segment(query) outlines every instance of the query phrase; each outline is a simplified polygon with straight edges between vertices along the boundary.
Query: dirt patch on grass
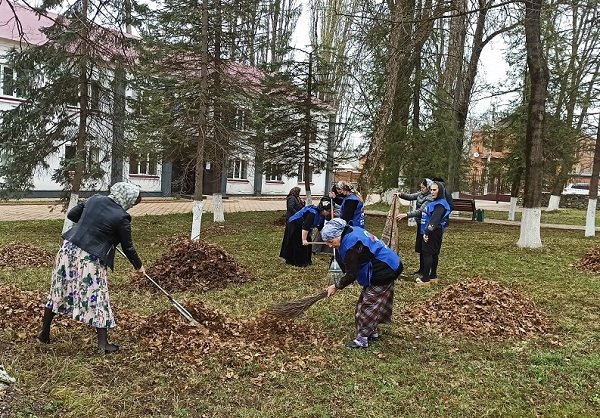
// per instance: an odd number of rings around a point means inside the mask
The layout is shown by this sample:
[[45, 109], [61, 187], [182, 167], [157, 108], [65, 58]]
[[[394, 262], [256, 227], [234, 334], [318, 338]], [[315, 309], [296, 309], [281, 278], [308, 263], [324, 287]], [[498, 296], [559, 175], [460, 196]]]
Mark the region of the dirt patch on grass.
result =
[[[244, 283], [253, 279], [248, 271], [242, 266], [220, 246], [202, 241], [195, 241], [179, 236], [169, 238], [169, 250], [151, 266], [147, 270], [148, 274], [169, 292], [176, 292], [194, 290], [206, 291], [213, 289], [222, 289], [231, 283]], [[153, 290], [157, 290], [146, 278], [135, 276], [132, 283], [139, 287]]]
[[515, 290], [507, 288], [496, 282], [476, 278], [472, 280], [449, 286], [439, 293], [428, 300], [409, 306], [403, 313], [406, 322], [416, 325], [423, 325], [430, 326], [444, 334], [460, 334], [477, 339], [524, 339], [537, 335], [550, 333], [552, 329], [552, 323], [548, 315], [538, 309], [534, 303], [525, 295]]
[[46, 249], [27, 244], [16, 242], [11, 242], [0, 247], [0, 267], [10, 267], [14, 268], [31, 267], [45, 267], [53, 265], [55, 258], [55, 254]]

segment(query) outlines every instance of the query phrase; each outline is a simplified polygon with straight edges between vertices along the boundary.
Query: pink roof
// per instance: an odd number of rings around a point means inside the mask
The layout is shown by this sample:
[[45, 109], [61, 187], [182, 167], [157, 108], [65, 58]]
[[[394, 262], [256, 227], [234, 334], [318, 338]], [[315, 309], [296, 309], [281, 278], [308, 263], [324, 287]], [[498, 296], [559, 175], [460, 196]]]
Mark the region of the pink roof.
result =
[[[40, 32], [40, 29], [51, 26], [57, 15], [52, 13], [48, 13], [48, 17], [39, 15], [29, 8], [8, 0], [2, 0], [0, 3], [0, 38], [9, 40], [18, 41], [23, 40], [33, 44], [43, 44], [47, 39], [44, 34]], [[24, 39], [22, 39], [18, 24], [20, 23]]]

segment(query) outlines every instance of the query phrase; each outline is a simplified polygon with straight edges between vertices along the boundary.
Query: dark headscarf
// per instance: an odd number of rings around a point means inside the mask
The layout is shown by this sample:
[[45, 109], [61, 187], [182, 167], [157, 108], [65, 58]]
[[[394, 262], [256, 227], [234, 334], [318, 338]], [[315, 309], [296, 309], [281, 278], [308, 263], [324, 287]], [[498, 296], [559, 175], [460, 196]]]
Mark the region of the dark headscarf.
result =
[[446, 198], [445, 187], [443, 182], [437, 181], [432, 182], [436, 184], [437, 184], [439, 189], [438, 192], [437, 198], [433, 200], [447, 199]]

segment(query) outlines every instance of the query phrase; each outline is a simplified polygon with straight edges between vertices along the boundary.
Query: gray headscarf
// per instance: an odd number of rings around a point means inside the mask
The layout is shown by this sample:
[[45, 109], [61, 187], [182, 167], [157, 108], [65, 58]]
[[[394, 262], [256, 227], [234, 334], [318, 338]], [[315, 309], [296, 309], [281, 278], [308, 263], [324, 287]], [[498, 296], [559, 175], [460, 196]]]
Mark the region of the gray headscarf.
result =
[[347, 222], [340, 218], [335, 218], [330, 221], [326, 223], [326, 224], [321, 231], [321, 236], [324, 241], [328, 241], [333, 239], [342, 235], [343, 231], [347, 224]]
[[137, 199], [140, 193], [139, 187], [131, 183], [125, 182], [118, 182], [113, 185], [110, 189], [110, 194], [107, 196], [120, 205], [124, 210], [127, 210], [133, 206]]

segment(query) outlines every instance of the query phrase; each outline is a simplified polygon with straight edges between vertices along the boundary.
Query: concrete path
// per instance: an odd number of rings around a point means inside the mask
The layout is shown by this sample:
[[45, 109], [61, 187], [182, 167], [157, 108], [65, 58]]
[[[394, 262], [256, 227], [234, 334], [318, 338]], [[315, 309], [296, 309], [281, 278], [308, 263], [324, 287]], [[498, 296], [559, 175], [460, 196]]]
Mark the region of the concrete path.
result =
[[[0, 204], [0, 221], [40, 220], [51, 219], [62, 219], [66, 215], [62, 211], [63, 207], [52, 200], [28, 200], [21, 203], [10, 203]], [[163, 199], [147, 199], [128, 211], [132, 216], [157, 215], [164, 215], [178, 213], [187, 213], [192, 211], [192, 201], [187, 200]], [[274, 211], [278, 210], [285, 211], [286, 206], [284, 197], [260, 199], [252, 198], [234, 198], [224, 199], [224, 209], [225, 213], [252, 211]], [[213, 208], [212, 197], [204, 200], [204, 212], [212, 212]]]
[[[56, 200], [46, 199], [24, 199], [24, 201], [4, 203], [0, 204], [0, 221], [13, 221], [59, 219], [63, 219], [65, 215], [60, 204], [56, 204]], [[179, 213], [188, 213], [192, 211], [192, 200], [179, 200], [168, 198], [149, 198], [128, 211], [133, 216], [158, 215], [165, 215]], [[223, 200], [225, 213], [255, 211], [285, 211], [285, 197], [267, 197], [261, 198], [237, 196]], [[508, 211], [510, 203], [481, 200], [476, 200], [476, 207], [485, 210]], [[584, 226], [573, 225], [541, 224], [541, 228], [550, 228], [570, 230], [585, 230]], [[486, 219], [484, 223], [519, 226], [520, 221], [514, 221]], [[213, 212], [212, 196], [204, 199], [204, 212]], [[378, 211], [366, 211], [366, 215], [377, 216], [386, 216], [388, 212]], [[595, 229], [600, 232], [600, 227]]]

